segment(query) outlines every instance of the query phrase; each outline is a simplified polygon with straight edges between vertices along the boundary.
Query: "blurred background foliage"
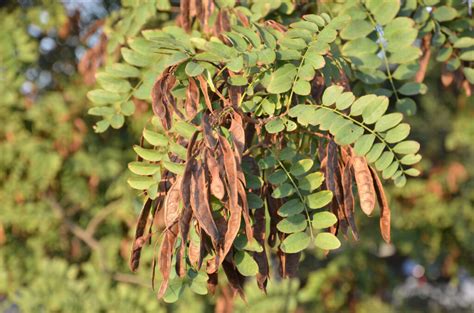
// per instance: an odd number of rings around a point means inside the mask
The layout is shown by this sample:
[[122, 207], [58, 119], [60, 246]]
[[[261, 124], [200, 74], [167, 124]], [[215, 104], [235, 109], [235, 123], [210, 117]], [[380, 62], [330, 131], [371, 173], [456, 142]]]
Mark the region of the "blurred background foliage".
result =
[[[279, 281], [274, 274], [265, 296], [251, 280], [247, 285], [247, 304], [237, 298], [233, 303], [225, 289], [219, 290], [216, 296], [197, 296], [188, 291], [176, 304], [168, 305], [158, 301], [150, 287], [150, 264], [152, 249], [145, 249], [144, 261], [138, 274], [133, 276], [126, 267], [135, 222], [141, 203], [126, 183], [126, 164], [133, 159], [132, 147], [150, 113], [146, 103], [136, 102], [136, 115], [122, 128], [97, 135], [92, 131], [93, 119], [87, 115], [88, 105], [85, 95], [93, 81], [95, 70], [106, 62], [109, 53], [101, 35], [116, 20], [128, 14], [128, 2], [106, 1], [0, 1], [0, 312], [184, 312], [191, 309], [195, 312], [247, 312], [471, 312], [474, 308], [474, 122], [474, 102], [463, 90], [452, 86], [445, 89], [440, 80], [440, 64], [431, 61], [425, 82], [429, 88], [428, 94], [417, 98], [418, 114], [409, 119], [415, 139], [422, 143], [422, 177], [410, 179], [405, 189], [389, 188], [393, 226], [392, 231], [393, 245], [386, 245], [377, 233], [378, 218], [358, 218], [362, 241], [345, 241], [342, 248], [326, 257], [316, 251], [306, 251], [297, 280]], [[169, 23], [174, 10], [167, 1], [158, 1], [159, 13], [152, 22], [157, 25]], [[85, 53], [96, 53], [93, 65], [79, 62]], [[146, 20], [136, 16], [130, 31], [138, 31]], [[118, 42], [125, 33], [114, 36]], [[106, 23], [101, 23], [104, 16], [110, 16]]]

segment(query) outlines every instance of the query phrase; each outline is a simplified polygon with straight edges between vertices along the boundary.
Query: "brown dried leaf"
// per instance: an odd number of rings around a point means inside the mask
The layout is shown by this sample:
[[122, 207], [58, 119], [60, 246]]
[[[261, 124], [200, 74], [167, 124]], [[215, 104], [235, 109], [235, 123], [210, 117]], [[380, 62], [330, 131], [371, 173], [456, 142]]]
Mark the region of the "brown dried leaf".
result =
[[143, 236], [146, 226], [152, 203], [151, 199], [147, 198], [142, 209], [139, 217], [137, 223], [134, 241], [132, 248], [131, 257], [129, 262], [129, 266], [132, 271], [136, 271], [138, 267], [141, 253], [141, 249], [143, 245], [139, 239]]
[[385, 195], [383, 186], [378, 176], [376, 171], [371, 167], [370, 168], [372, 177], [375, 182], [374, 186], [376, 191], [378, 203], [381, 211], [380, 216], [380, 228], [381, 234], [384, 240], [388, 243], [390, 243], [390, 228], [391, 214], [387, 199]]
[[360, 203], [361, 208], [366, 215], [370, 216], [375, 208], [375, 192], [373, 180], [368, 166], [365, 157], [353, 156], [353, 164], [354, 174], [358, 190], [359, 197]]
[[247, 17], [243, 12], [239, 10], [235, 10], [235, 13], [239, 20], [245, 28], [250, 26], [250, 23]]
[[174, 225], [177, 221], [180, 214], [181, 187], [182, 177], [177, 177], [175, 182], [168, 191], [165, 199], [164, 208], [164, 217], [165, 227], [169, 228]]
[[[298, 269], [299, 265], [299, 261], [301, 256], [300, 252], [296, 253], [288, 254], [285, 253], [280, 250], [278, 250], [278, 255], [280, 262], [280, 276], [283, 278], [293, 278], [297, 276]], [[281, 238], [282, 241], [285, 238]]]
[[220, 235], [213, 218], [212, 215], [209, 202], [208, 187], [204, 170], [201, 164], [197, 162], [196, 167], [192, 174], [191, 185], [191, 206], [195, 217], [199, 224], [200, 228], [204, 230], [210, 237], [214, 246], [216, 249], [220, 244]]
[[448, 71], [446, 65], [444, 64], [443, 63], [441, 77], [441, 81], [444, 87], [448, 87], [449, 86], [453, 83], [455, 76], [453, 72]]
[[[239, 107], [239, 104], [241, 100], [242, 92], [242, 87], [238, 86], [229, 86], [228, 92], [230, 101], [230, 104], [234, 107]], [[228, 71], [231, 73], [233, 72]]]
[[217, 161], [212, 154], [208, 149], [204, 155], [204, 162], [211, 176], [211, 181], [210, 188], [211, 194], [220, 200], [224, 199], [225, 193], [225, 189], [224, 184], [220, 176], [219, 167]]
[[178, 232], [178, 225], [174, 224], [171, 228], [166, 229], [164, 232], [164, 236], [162, 244], [160, 249], [159, 260], [159, 268], [162, 275], [162, 282], [160, 288], [158, 292], [158, 298], [162, 298], [165, 293], [168, 286], [171, 267], [172, 261], [173, 252]]
[[189, 80], [189, 84], [186, 91], [185, 109], [189, 120], [193, 119], [197, 113], [199, 106], [200, 94], [199, 89], [194, 79], [190, 77]]
[[277, 225], [281, 219], [277, 212], [281, 206], [283, 202], [279, 199], [274, 199], [271, 195], [273, 191], [271, 185], [264, 185], [264, 192], [268, 206], [268, 211], [270, 218], [270, 232], [268, 238], [268, 243], [270, 247], [274, 247], [276, 243], [277, 237]]
[[197, 130], [193, 135], [191, 139], [188, 144], [187, 153], [187, 159], [184, 173], [182, 179], [180, 190], [183, 203], [183, 209], [181, 213], [180, 224], [180, 234], [183, 239], [180, 251], [180, 255], [183, 255], [184, 251], [184, 246], [186, 242], [188, 235], [192, 214], [191, 203], [191, 197], [190, 182], [192, 177], [192, 173], [195, 169], [195, 165], [196, 161], [193, 152], [199, 132]]
[[192, 1], [186, 0], [182, 0], [184, 1], [180, 1], [180, 14], [178, 19], [180, 24], [183, 28], [185, 30], [190, 32], [192, 20], [191, 22], [192, 17], [190, 13], [190, 2]]
[[238, 161], [241, 162], [242, 155], [245, 147], [245, 130], [244, 132], [242, 117], [236, 112], [234, 112], [232, 117], [231, 124], [229, 130], [232, 136], [232, 139], [235, 147], [237, 151], [239, 157]]
[[352, 234], [355, 240], [359, 240], [359, 235], [357, 229], [353, 213], [354, 211], [354, 197], [352, 191], [353, 191], [352, 184], [352, 174], [351, 170], [352, 166], [352, 160], [348, 159], [346, 163], [342, 172], [342, 181], [344, 196], [344, 210], [347, 221], [351, 228]]
[[415, 81], [419, 83], [423, 82], [424, 79], [427, 71], [429, 62], [431, 58], [431, 33], [429, 33], [423, 37], [422, 46], [423, 55], [422, 56], [419, 60], [419, 62], [420, 66], [418, 71], [415, 76]]
[[331, 140], [327, 146], [327, 155], [326, 174], [326, 178], [325, 180], [327, 189], [331, 191], [335, 197], [336, 202], [338, 207], [342, 207], [343, 203], [343, 198], [341, 182], [341, 171], [338, 160], [338, 155], [337, 144]]
[[[346, 235], [347, 229], [347, 224], [345, 214], [344, 215], [342, 188], [340, 181], [341, 181], [340, 167], [339, 167], [337, 146], [333, 140], [330, 140], [327, 145], [325, 155], [322, 166], [325, 170], [325, 183], [326, 189], [331, 191], [335, 197], [331, 203], [331, 210], [338, 218], [338, 223], [330, 228], [330, 232], [336, 235], [339, 229]], [[322, 151], [320, 154], [324, 154]]]
[[217, 36], [221, 37], [224, 32], [230, 31], [230, 25], [229, 18], [228, 14], [226, 10], [219, 10], [217, 15], [216, 20], [214, 27], [214, 34]]
[[248, 205], [247, 196], [246, 190], [244, 185], [239, 179], [238, 184], [238, 191], [240, 203], [242, 210], [243, 215], [246, 229], [246, 235], [248, 240], [251, 241], [253, 238], [253, 231], [252, 226], [249, 209]]
[[167, 90], [167, 79], [170, 74], [168, 69], [161, 74], [155, 82], [153, 86], [151, 94], [152, 100], [152, 108], [155, 115], [159, 117], [163, 126], [168, 131], [171, 127], [172, 122], [173, 106], [170, 107], [167, 103], [168, 98], [164, 95], [170, 90]]
[[265, 25], [270, 27], [280, 32], [286, 32], [287, 30], [287, 28], [283, 25], [273, 20], [267, 20], [266, 22], [265, 20]]
[[206, 80], [203, 75], [198, 75], [197, 78], [199, 82], [201, 91], [202, 91], [205, 101], [207, 108], [212, 112], [213, 112], [212, 105], [212, 103], [211, 103], [208, 91], [208, 86]]
[[228, 208], [230, 215], [228, 222], [228, 226], [224, 240], [224, 248], [222, 257], [225, 257], [231, 248], [239, 230], [240, 226], [242, 209], [239, 205], [238, 200], [238, 184], [237, 167], [234, 153], [229, 143], [223, 136], [219, 135], [219, 146], [222, 156], [222, 161], [224, 165], [225, 174], [227, 185], [227, 195], [229, 199]]
[[218, 282], [218, 274], [217, 272], [213, 272], [213, 273], [208, 274], [207, 287], [209, 293], [213, 295], [215, 294], [217, 288]]
[[201, 241], [197, 242], [192, 240], [190, 240], [189, 244], [188, 255], [189, 261], [192, 266], [196, 268], [200, 268], [202, 261], [200, 257], [201, 253]]
[[222, 266], [227, 277], [229, 284], [235, 292], [237, 292], [244, 301], [245, 301], [245, 296], [243, 288], [245, 279], [245, 277], [240, 274], [237, 269], [233, 263], [227, 260], [222, 261]]
[[209, 149], [215, 149], [215, 148], [217, 144], [217, 140], [214, 135], [213, 132], [212, 127], [209, 120], [209, 114], [205, 113], [204, 112], [201, 123], [203, 131], [204, 137], [204, 141], [206, 145]]

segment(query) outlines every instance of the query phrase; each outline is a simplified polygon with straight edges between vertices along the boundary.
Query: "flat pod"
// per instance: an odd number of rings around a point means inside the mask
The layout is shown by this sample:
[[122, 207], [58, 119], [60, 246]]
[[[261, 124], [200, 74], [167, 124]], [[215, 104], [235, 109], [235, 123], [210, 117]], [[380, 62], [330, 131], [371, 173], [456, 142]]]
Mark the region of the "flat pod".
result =
[[378, 201], [381, 212], [380, 215], [380, 228], [381, 234], [384, 240], [388, 243], [390, 243], [390, 228], [391, 214], [389, 206], [384, 191], [383, 186], [376, 172], [373, 168], [370, 168], [373, 179], [375, 182], [375, 188]]
[[193, 211], [194, 216], [198, 222], [200, 227], [209, 235], [212, 241], [215, 248], [219, 245], [220, 239], [220, 235], [214, 220], [212, 216], [209, 201], [208, 191], [207, 186], [205, 174], [202, 165], [198, 163], [196, 166], [196, 170], [192, 172], [191, 187], [191, 207]]
[[135, 239], [133, 244], [132, 251], [129, 263], [129, 266], [132, 271], [136, 271], [138, 267], [141, 253], [141, 249], [143, 245], [138, 240], [143, 236], [152, 204], [152, 200], [149, 198], [147, 198], [138, 218], [135, 235]]
[[367, 215], [371, 215], [375, 207], [375, 192], [373, 180], [367, 162], [364, 157], [353, 156], [353, 164], [354, 174], [357, 186], [359, 196], [360, 206], [363, 212]]
[[241, 221], [242, 209], [238, 203], [238, 183], [236, 159], [229, 143], [223, 136], [219, 135], [219, 145], [224, 165], [226, 181], [227, 181], [229, 202], [228, 209], [230, 212], [230, 216], [228, 220], [228, 225], [224, 240], [223, 258], [229, 252], [238, 233]]
[[175, 182], [168, 191], [165, 199], [164, 208], [164, 218], [165, 226], [168, 228], [175, 224], [180, 214], [180, 212], [181, 188], [182, 177], [177, 177]]

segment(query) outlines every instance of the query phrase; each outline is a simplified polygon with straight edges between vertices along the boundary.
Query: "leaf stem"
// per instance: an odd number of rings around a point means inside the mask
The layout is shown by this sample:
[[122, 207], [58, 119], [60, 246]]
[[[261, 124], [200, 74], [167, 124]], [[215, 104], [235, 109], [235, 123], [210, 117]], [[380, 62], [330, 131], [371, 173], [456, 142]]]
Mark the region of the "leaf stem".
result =
[[310, 232], [311, 239], [314, 240], [314, 236], [312, 228], [309, 214], [308, 209], [304, 200], [304, 198], [301, 193], [299, 189], [291, 175], [285, 167], [283, 163], [275, 156], [275, 158], [280, 166], [283, 170], [289, 179], [296, 191], [304, 207], [306, 218]]
[[387, 53], [383, 44], [384, 39], [380, 33], [377, 28], [377, 24], [378, 25], [365, 5], [362, 5], [365, 10], [370, 21], [373, 27], [375, 28], [378, 40], [378, 44], [383, 54], [383, 58], [385, 67], [387, 74], [388, 79], [390, 83], [392, 89], [397, 100], [398, 102], [400, 99], [397, 90], [395, 86], [390, 68], [388, 60], [386, 54]]

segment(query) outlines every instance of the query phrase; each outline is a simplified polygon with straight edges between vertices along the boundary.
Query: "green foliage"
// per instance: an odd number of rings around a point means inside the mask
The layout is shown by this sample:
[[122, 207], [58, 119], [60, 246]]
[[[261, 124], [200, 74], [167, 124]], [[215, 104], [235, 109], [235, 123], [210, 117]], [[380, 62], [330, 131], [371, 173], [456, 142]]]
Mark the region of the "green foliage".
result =
[[[103, 30], [107, 40], [105, 63], [96, 77], [97, 87], [83, 86], [76, 74], [70, 77], [45, 67], [51, 59], [75, 65], [70, 53], [39, 54], [37, 40], [26, 32], [31, 23], [39, 28], [42, 36], [54, 36], [68, 19], [61, 3], [47, 2], [21, 10], [7, 6], [0, 9], [0, 90], [2, 94], [0, 101], [0, 200], [0, 308], [5, 311], [15, 305], [23, 312], [149, 312], [182, 312], [192, 306], [196, 312], [208, 312], [222, 304], [230, 279], [220, 270], [216, 296], [208, 295], [208, 275], [205, 270], [213, 255], [205, 257], [201, 271], [188, 253], [184, 275], [174, 270], [178, 258], [173, 255], [168, 287], [161, 303], [149, 288], [149, 269], [156, 255], [150, 246], [142, 252], [142, 270], [133, 277], [125, 265], [135, 229], [132, 222], [142, 206], [135, 194], [159, 201], [163, 191], [160, 185], [166, 177], [185, 174], [189, 140], [197, 133], [197, 142], [205, 142], [201, 119], [212, 109], [222, 122], [211, 126], [213, 135], [219, 134], [237, 151], [231, 116], [235, 112], [244, 118], [242, 125], [256, 124], [257, 134], [246, 145], [242, 156], [253, 161], [241, 165], [252, 228], [259, 213], [264, 212], [267, 239], [275, 228], [276, 241], [273, 247], [258, 238], [247, 238], [246, 220], [239, 220], [238, 232], [231, 246], [233, 270], [245, 283], [246, 304], [237, 298], [234, 305], [235, 312], [313, 311], [334, 312], [413, 311], [412, 303], [387, 304], [379, 295], [390, 293], [402, 279], [396, 269], [380, 256], [386, 247], [375, 234], [379, 221], [362, 217], [356, 200], [354, 215], [361, 239], [357, 244], [340, 239], [342, 217], [333, 208], [339, 197], [330, 186], [332, 179], [319, 155], [331, 140], [337, 144], [338, 163], [345, 166], [344, 152], [364, 157], [385, 178], [404, 188], [386, 190], [392, 213], [394, 258], [412, 258], [427, 268], [427, 280], [434, 281], [440, 267], [452, 285], [458, 284], [458, 271], [472, 272], [473, 182], [473, 152], [472, 99], [453, 89], [442, 89], [438, 80], [469, 93], [474, 80], [472, 19], [464, 1], [347, 1], [318, 4], [287, 1], [217, 1], [208, 19], [181, 15], [181, 26], [175, 26], [175, 12], [168, 1], [122, 1], [121, 8], [107, 15]], [[264, 294], [258, 291], [262, 254], [269, 256], [271, 266], [285, 272], [280, 255], [298, 255], [299, 269], [291, 280], [280, 280], [273, 269]], [[169, 128], [156, 107], [157, 83], [167, 72], [176, 80], [167, 94], [178, 108], [169, 115]], [[36, 71], [50, 71], [55, 84], [39, 88], [30, 76]], [[227, 202], [212, 195], [209, 203], [212, 217], [224, 216]], [[191, 227], [186, 253], [204, 243], [200, 228]], [[223, 11], [228, 18], [229, 28], [219, 29]], [[98, 135], [90, 133], [92, 120], [100, 117], [94, 128]], [[166, 229], [159, 218], [153, 231]], [[165, 281], [161, 271], [157, 271], [156, 282]], [[53, 37], [62, 48], [67, 39]], [[179, 236], [173, 251], [178, 251], [182, 240]], [[86, 109], [86, 90], [92, 106]], [[192, 104], [195, 111], [185, 111]]]

